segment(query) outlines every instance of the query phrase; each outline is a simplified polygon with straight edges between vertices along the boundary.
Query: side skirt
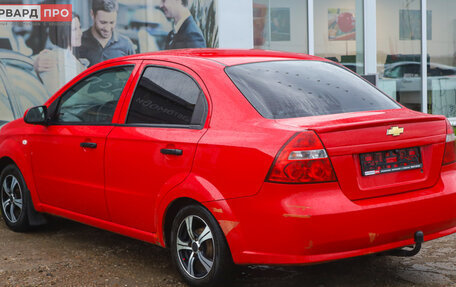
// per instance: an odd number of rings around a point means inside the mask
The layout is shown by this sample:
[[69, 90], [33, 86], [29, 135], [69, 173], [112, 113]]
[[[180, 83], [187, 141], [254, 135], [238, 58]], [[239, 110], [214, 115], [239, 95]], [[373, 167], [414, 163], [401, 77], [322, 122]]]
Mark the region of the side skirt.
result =
[[43, 204], [39, 207], [42, 207], [42, 211], [49, 214], [61, 217], [78, 222], [92, 226], [98, 228], [116, 233], [129, 237], [150, 243], [160, 246], [161, 245], [158, 239], [157, 233], [152, 233], [146, 232], [125, 226], [121, 225], [108, 221], [102, 220], [85, 215], [55, 207]]

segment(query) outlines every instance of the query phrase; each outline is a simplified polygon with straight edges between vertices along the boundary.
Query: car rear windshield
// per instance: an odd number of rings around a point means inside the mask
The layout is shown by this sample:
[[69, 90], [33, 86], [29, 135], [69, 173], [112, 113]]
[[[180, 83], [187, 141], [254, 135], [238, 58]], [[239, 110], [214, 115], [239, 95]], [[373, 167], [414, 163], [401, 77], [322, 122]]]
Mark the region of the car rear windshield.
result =
[[245, 64], [228, 67], [225, 70], [227, 74], [242, 93], [258, 112], [265, 118], [277, 119], [324, 115], [350, 112], [395, 109], [401, 108], [398, 104], [358, 76], [343, 68], [331, 63], [316, 61], [274, 61]]

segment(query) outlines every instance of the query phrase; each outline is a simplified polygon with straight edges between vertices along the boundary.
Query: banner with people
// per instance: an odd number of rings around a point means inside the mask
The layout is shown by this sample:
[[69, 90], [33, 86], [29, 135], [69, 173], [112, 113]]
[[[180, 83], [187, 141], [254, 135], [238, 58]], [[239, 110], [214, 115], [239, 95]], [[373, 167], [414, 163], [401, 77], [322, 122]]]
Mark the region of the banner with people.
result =
[[[33, 71], [47, 92], [47, 97], [51, 96], [66, 83], [85, 69], [105, 60], [133, 54], [171, 49], [194, 48], [217, 48], [218, 44], [217, 0], [18, 0], [1, 0], [0, 11], [0, 65], [9, 63], [6, 59], [2, 62], [2, 57], [11, 58], [10, 54], [20, 55], [29, 59], [28, 63], [33, 64]], [[8, 81], [0, 79], [0, 85], [9, 85]], [[67, 8], [60, 14], [57, 8], [61, 6]], [[31, 68], [24, 64], [23, 69], [29, 72]], [[14, 91], [15, 87], [4, 87], [4, 89]], [[47, 6], [48, 11], [36, 10]], [[30, 101], [25, 105], [31, 105], [34, 101]], [[48, 9], [54, 5], [57, 9]], [[40, 13], [45, 17], [41, 20]], [[17, 73], [16, 78], [22, 74]], [[11, 16], [9, 21], [7, 16]]]

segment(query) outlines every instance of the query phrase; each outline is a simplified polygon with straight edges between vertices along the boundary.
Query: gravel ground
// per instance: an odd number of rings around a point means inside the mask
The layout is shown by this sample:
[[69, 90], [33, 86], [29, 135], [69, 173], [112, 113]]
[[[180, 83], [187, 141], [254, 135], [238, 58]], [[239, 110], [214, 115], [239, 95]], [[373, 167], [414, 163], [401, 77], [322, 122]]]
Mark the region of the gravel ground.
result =
[[[156, 246], [59, 218], [52, 218], [51, 222], [45, 227], [30, 233], [15, 233], [9, 230], [4, 223], [0, 223], [0, 286], [161, 286], [185, 286], [171, 266], [168, 251]], [[456, 286], [456, 234], [425, 243], [421, 252], [414, 257], [404, 258], [373, 255], [318, 265], [302, 267], [277, 267], [255, 266], [240, 267], [233, 286], [315, 286], [319, 287], [334, 286]]]

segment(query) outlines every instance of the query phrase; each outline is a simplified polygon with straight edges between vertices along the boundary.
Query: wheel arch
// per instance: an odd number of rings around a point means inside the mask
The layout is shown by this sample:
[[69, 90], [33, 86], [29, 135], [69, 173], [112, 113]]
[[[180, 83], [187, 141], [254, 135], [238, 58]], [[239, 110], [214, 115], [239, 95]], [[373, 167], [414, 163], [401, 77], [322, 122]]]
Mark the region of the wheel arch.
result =
[[1, 158], [0, 159], [0, 175], [6, 167], [11, 164], [13, 164], [17, 166], [17, 164], [10, 158], [11, 157], [5, 156]]
[[36, 191], [34, 179], [32, 169], [31, 159], [31, 155], [30, 151], [28, 147], [23, 147], [18, 139], [14, 137], [7, 138], [2, 142], [0, 144], [0, 173], [7, 166], [10, 164], [15, 164], [20, 171], [24, 179], [28, 189], [30, 193], [31, 198], [35, 208], [39, 211], [40, 207], [40, 203], [38, 195]]
[[[237, 257], [242, 253], [244, 242], [244, 238], [239, 221], [233, 213], [228, 201], [223, 198], [214, 185], [194, 175], [191, 175], [182, 183], [168, 192], [157, 202], [156, 215], [157, 222], [156, 223], [158, 239], [156, 243], [164, 247], [169, 247], [170, 232], [172, 227], [172, 223], [179, 210], [184, 206], [193, 204], [202, 206], [209, 211], [221, 228], [230, 249], [231, 255], [235, 262]], [[204, 184], [195, 184], [196, 179], [198, 182]]]
[[42, 216], [44, 215], [37, 213], [35, 206], [36, 206], [36, 201], [34, 201], [32, 192], [30, 191], [30, 187], [28, 186], [32, 183], [27, 183], [28, 181], [26, 178], [24, 173], [20, 166], [11, 158], [7, 156], [4, 156], [0, 158], [0, 174], [2, 174], [5, 169], [6, 168], [11, 165], [12, 165], [16, 166], [19, 172], [22, 176], [26, 185], [26, 189], [28, 189], [30, 196], [30, 200], [31, 200], [27, 206], [28, 222], [29, 226], [39, 226], [44, 224], [48, 221]]
[[178, 198], [170, 203], [165, 211], [162, 222], [162, 230], [164, 246], [166, 247], [170, 245], [170, 237], [172, 225], [173, 221], [180, 209], [186, 206], [191, 205], [195, 205], [204, 206], [197, 201], [193, 199], [186, 197], [181, 197], [183, 198]]
[[[184, 181], [169, 190], [160, 192], [157, 197], [155, 209], [155, 225], [158, 237], [158, 244], [165, 247], [168, 246], [167, 233], [171, 227], [167, 224], [172, 224], [172, 220], [177, 213], [176, 208], [182, 207], [186, 204], [196, 204], [204, 206], [203, 202], [208, 202], [222, 199], [223, 197], [215, 186], [197, 175], [190, 173]], [[209, 210], [216, 220], [218, 218]]]

